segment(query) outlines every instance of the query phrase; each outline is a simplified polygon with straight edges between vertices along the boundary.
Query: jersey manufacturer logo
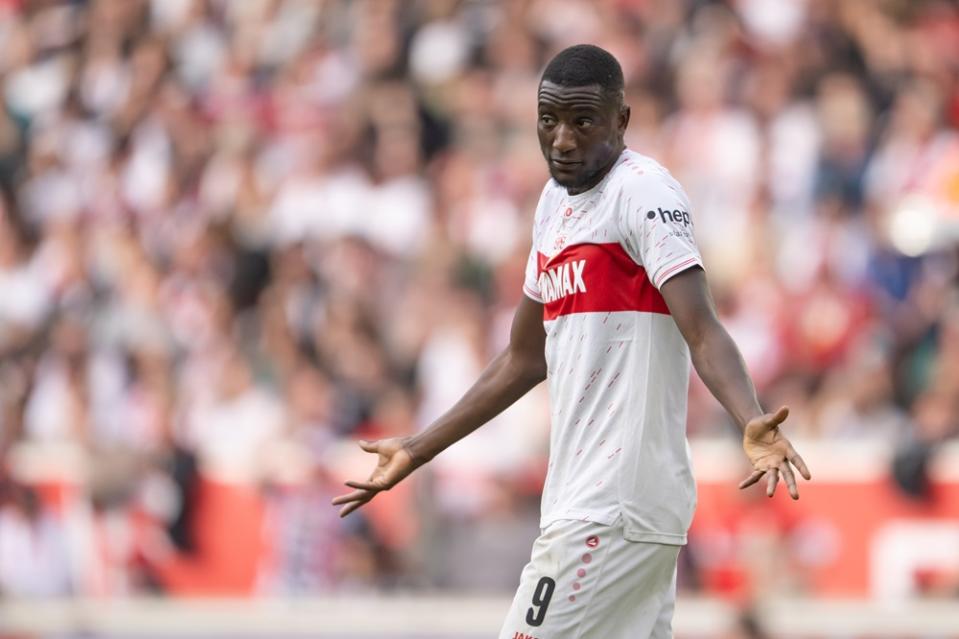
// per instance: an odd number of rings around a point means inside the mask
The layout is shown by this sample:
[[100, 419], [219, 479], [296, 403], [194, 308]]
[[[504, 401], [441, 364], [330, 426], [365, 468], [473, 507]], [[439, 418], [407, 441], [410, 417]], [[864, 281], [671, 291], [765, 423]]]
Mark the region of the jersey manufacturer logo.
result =
[[520, 632], [515, 632], [512, 639], [537, 639], [536, 637]]
[[545, 270], [540, 273], [538, 284], [545, 303], [550, 303], [570, 295], [588, 292], [583, 276], [587, 260], [583, 259], [564, 263], [553, 268]]

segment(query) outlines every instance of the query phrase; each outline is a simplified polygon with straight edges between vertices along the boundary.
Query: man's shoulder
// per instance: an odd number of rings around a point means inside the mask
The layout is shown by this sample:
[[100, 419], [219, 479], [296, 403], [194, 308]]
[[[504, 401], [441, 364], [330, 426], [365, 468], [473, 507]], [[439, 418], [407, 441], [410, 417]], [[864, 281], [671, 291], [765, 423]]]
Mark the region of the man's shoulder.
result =
[[648, 187], [658, 184], [667, 184], [676, 181], [665, 167], [653, 158], [630, 150], [626, 150], [621, 160], [616, 167], [615, 180], [623, 187], [640, 186]]
[[546, 181], [541, 191], [539, 199], [540, 204], [555, 197], [565, 191], [554, 179], [550, 177]]
[[685, 194], [680, 184], [665, 167], [653, 158], [631, 150], [626, 150], [622, 159], [617, 166], [612, 185], [625, 194], [645, 199], [652, 198], [656, 199], [676, 197], [685, 199]]

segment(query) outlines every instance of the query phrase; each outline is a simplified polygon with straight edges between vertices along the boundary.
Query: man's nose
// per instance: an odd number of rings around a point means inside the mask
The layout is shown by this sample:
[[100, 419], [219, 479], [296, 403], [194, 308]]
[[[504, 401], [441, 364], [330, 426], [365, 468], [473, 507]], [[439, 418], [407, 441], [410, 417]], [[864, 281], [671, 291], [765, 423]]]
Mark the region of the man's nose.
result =
[[576, 145], [575, 136], [572, 128], [567, 125], [561, 123], [556, 126], [554, 133], [554, 137], [552, 147], [560, 156], [571, 152], [576, 149]]

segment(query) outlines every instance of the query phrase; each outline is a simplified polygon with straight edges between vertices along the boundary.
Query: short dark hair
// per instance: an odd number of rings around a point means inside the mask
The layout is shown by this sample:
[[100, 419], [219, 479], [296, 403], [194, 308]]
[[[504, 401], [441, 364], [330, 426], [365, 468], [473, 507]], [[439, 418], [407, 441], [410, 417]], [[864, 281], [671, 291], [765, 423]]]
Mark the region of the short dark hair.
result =
[[607, 51], [594, 45], [582, 44], [569, 47], [559, 52], [547, 65], [539, 82], [548, 81], [564, 87], [576, 87], [596, 84], [600, 86], [607, 97], [622, 100], [624, 89], [624, 78], [621, 66], [615, 58]]

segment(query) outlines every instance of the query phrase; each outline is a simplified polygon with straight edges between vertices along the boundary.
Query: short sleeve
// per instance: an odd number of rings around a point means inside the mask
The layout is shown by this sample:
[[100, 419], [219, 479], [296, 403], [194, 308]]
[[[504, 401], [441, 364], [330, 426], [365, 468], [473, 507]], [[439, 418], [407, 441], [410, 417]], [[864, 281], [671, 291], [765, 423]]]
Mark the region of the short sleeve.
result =
[[678, 182], [664, 170], [645, 170], [642, 175], [634, 175], [624, 188], [620, 222], [626, 248], [636, 262], [643, 266], [657, 290], [670, 278], [692, 267], [703, 267], [702, 259], [695, 241], [690, 203]]
[[534, 242], [531, 248], [526, 267], [523, 289], [524, 294], [531, 299], [539, 303], [543, 303], [538, 281], [538, 253]]
[[544, 303], [539, 285], [539, 267], [538, 234], [537, 230], [543, 217], [551, 202], [551, 183], [547, 182], [540, 195], [535, 212], [532, 236], [532, 243], [525, 270], [523, 291], [526, 296], [539, 303]]

